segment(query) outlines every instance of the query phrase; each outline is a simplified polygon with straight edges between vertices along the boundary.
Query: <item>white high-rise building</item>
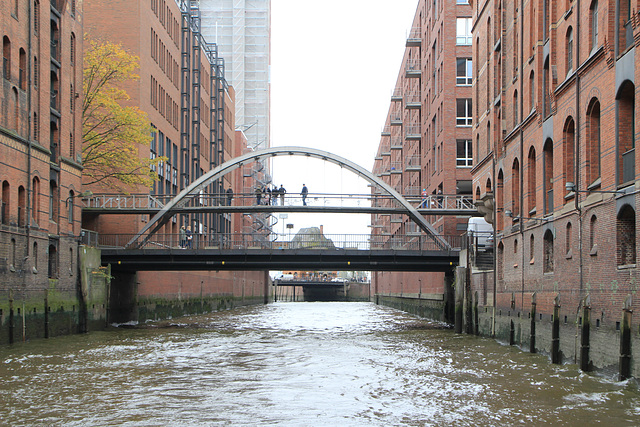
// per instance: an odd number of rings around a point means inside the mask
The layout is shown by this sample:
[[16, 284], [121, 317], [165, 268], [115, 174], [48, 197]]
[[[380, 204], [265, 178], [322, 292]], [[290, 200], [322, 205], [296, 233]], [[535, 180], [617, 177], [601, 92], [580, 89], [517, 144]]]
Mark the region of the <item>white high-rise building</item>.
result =
[[244, 131], [250, 146], [256, 149], [269, 147], [270, 114], [270, 22], [271, 0], [200, 0], [201, 20], [201, 31], [206, 40], [217, 44], [219, 56], [225, 59], [225, 78], [234, 87], [236, 94], [236, 127]]

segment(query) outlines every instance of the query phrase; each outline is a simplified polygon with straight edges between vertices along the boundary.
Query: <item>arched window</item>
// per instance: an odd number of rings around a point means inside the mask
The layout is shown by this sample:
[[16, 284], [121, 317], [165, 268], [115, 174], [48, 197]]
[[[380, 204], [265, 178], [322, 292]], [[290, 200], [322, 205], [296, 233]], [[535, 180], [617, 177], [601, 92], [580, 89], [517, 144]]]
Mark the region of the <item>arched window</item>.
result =
[[40, 4], [39, 0], [34, 0], [34, 33], [37, 37], [39, 35], [40, 19]]
[[566, 63], [567, 75], [573, 71], [573, 44], [574, 44], [572, 27], [570, 26], [567, 31], [566, 36]]
[[502, 169], [499, 169], [498, 175], [496, 189], [497, 213], [498, 211], [497, 220], [497, 230], [504, 230], [504, 178]]
[[75, 195], [73, 190], [71, 190], [70, 192], [69, 190], [69, 195], [67, 201], [67, 206], [68, 210], [67, 214], [68, 218], [68, 222], [72, 224], [74, 220], [74, 197]]
[[33, 63], [33, 84], [35, 89], [38, 89], [39, 85], [39, 69], [38, 58], [34, 56]]
[[553, 213], [554, 207], [554, 165], [553, 146], [553, 142], [550, 138], [545, 143], [543, 151], [544, 155], [543, 162], [544, 175], [543, 184], [543, 191], [545, 196], [544, 201], [544, 209], [546, 215]]
[[571, 222], [568, 222], [566, 226], [565, 243], [565, 253], [567, 257], [570, 257], [572, 252], [572, 226]]
[[527, 192], [528, 208], [529, 214], [533, 215], [536, 211], [537, 201], [536, 193], [537, 179], [537, 171], [536, 152], [533, 146], [529, 149], [528, 162]]
[[617, 102], [618, 108], [616, 109], [617, 113], [616, 123], [617, 131], [617, 184], [621, 185], [635, 181], [635, 85], [629, 81], [625, 81], [618, 92]]
[[529, 253], [530, 257], [530, 264], [534, 264], [535, 262], [535, 238], [533, 234], [531, 234], [530, 237]]
[[554, 255], [553, 238], [553, 234], [551, 230], [547, 230], [544, 235], [543, 242], [544, 249], [543, 272], [548, 273], [554, 271]]
[[520, 167], [518, 159], [516, 158], [513, 163], [512, 168], [511, 191], [512, 195], [512, 199], [511, 203], [512, 207], [512, 213], [514, 219], [520, 215]]
[[27, 200], [25, 187], [21, 185], [18, 188], [18, 227], [22, 227], [26, 226], [26, 202]]
[[10, 40], [7, 36], [3, 36], [3, 75], [6, 80], [11, 80], [11, 44]]
[[596, 215], [592, 215], [590, 220], [589, 237], [589, 247], [592, 255], [597, 253], [596, 238], [596, 233], [597, 219]]
[[601, 140], [600, 105], [598, 99], [593, 98], [589, 104], [587, 112], [587, 120], [586, 175], [586, 180], [588, 188], [592, 188], [599, 187], [601, 170], [600, 159]]
[[518, 124], [519, 122], [518, 101], [518, 94], [517, 90], [514, 90], [513, 99], [513, 125], [514, 129]]
[[514, 255], [518, 254], [518, 239], [514, 239], [514, 252], [513, 250]]
[[26, 75], [27, 68], [26, 51], [22, 48], [20, 48], [19, 53], [19, 80], [18, 85], [21, 90], [26, 90], [27, 78], [27, 73]]
[[37, 242], [34, 242], [33, 245], [32, 253], [33, 263], [34, 272], [37, 272], [38, 264], [38, 246]]
[[598, 0], [593, 0], [591, 4], [589, 16], [590, 22], [589, 21], [590, 27], [590, 40], [591, 46], [590, 44], [591, 51], [598, 47]]
[[12, 114], [12, 121], [11, 128], [15, 129], [17, 133], [20, 132], [20, 108], [19, 103], [18, 90], [13, 86], [12, 91], [12, 105], [13, 109]]
[[38, 177], [34, 177], [32, 183], [32, 215], [35, 225], [39, 224], [40, 218], [40, 212], [41, 208], [40, 203], [40, 181]]
[[532, 112], [535, 108], [535, 101], [536, 103], [535, 94], [535, 76], [534, 71], [531, 71], [529, 79], [530, 93], [530, 109]]
[[563, 168], [564, 180], [562, 188], [565, 188], [565, 184], [568, 182], [572, 182], [577, 185], [575, 178], [574, 160], [575, 142], [575, 123], [572, 117], [568, 117], [565, 122], [563, 133]]
[[2, 184], [2, 199], [1, 210], [2, 224], [9, 225], [10, 210], [11, 206], [10, 201], [10, 185], [6, 180]]
[[617, 244], [617, 265], [628, 265], [635, 264], [636, 260], [636, 226], [635, 211], [630, 205], [626, 204], [622, 208], [618, 214], [616, 226]]
[[498, 245], [497, 254], [497, 261], [496, 259], [497, 264], [496, 269], [497, 267], [497, 277], [498, 281], [500, 281], [504, 280], [504, 246], [502, 242], [501, 241]]
[[55, 244], [50, 244], [48, 251], [49, 256], [48, 263], [48, 278], [58, 278], [58, 261], [57, 248]]

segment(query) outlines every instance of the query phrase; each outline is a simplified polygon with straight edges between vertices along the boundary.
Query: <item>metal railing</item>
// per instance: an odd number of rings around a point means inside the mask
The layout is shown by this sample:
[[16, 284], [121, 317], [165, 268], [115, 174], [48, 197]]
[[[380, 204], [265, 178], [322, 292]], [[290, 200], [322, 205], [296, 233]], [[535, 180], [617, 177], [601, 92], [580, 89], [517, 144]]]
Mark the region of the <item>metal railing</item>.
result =
[[[182, 249], [255, 250], [386, 250], [445, 251], [441, 242], [445, 241], [454, 249], [460, 249], [463, 243], [463, 236], [448, 235], [432, 236], [424, 234], [396, 235], [346, 234], [335, 235], [313, 234], [291, 236], [284, 234], [272, 233], [277, 237], [275, 240], [259, 238], [257, 234], [245, 234], [235, 233], [210, 235], [198, 234], [167, 233], [151, 235], [141, 248], [134, 249]], [[136, 235], [132, 234], [101, 234], [96, 237], [92, 232], [84, 230], [85, 234], [87, 241], [97, 241], [97, 246], [105, 248], [123, 248]]]
[[[172, 194], [166, 195], [132, 194], [95, 194], [80, 199], [84, 209], [113, 210], [115, 214], [119, 210], [160, 210], [176, 196]], [[416, 186], [408, 186], [404, 188], [395, 185], [394, 190], [400, 193], [411, 203], [418, 208], [450, 210], [465, 210], [471, 213], [477, 211], [471, 195], [441, 195], [431, 194], [423, 198], [419, 194], [420, 188]], [[364, 194], [308, 193], [306, 203], [311, 206], [360, 206], [381, 206], [395, 203], [396, 199], [382, 191], [377, 189], [372, 193]], [[253, 192], [233, 194], [230, 204], [226, 193], [200, 193], [187, 197], [180, 202], [180, 207], [188, 208], [195, 207], [199, 208], [207, 206], [257, 206], [257, 195]], [[284, 206], [298, 206], [303, 204], [300, 194], [291, 192], [286, 194], [284, 198]], [[283, 206], [281, 197], [272, 195], [270, 199], [264, 193], [260, 193], [260, 205], [269, 205], [268, 200], [272, 206]], [[401, 172], [403, 166], [401, 162], [391, 162], [390, 166]]]

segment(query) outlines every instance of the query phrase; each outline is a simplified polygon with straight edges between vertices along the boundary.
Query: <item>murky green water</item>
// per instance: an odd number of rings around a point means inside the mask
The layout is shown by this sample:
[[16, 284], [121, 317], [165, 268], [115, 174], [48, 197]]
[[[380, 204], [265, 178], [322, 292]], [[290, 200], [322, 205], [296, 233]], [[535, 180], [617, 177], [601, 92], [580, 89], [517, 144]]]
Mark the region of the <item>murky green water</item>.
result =
[[552, 366], [544, 356], [528, 354], [486, 339], [458, 335], [436, 324], [393, 310], [365, 303], [281, 303], [183, 319], [176, 325], [150, 325], [143, 329], [126, 329], [51, 339], [0, 348], [0, 425], [142, 426], [277, 425], [305, 426], [475, 425], [616, 425], [640, 425], [640, 393], [635, 381], [620, 382], [581, 373], [575, 366]]

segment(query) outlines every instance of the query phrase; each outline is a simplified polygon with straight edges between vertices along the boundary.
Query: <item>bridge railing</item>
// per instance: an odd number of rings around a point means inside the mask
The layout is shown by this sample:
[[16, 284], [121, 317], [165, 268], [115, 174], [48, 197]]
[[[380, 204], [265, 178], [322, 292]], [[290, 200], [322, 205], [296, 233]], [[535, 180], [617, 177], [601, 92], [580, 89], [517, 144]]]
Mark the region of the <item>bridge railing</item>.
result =
[[[82, 198], [82, 207], [90, 209], [112, 209], [116, 211], [120, 209], [160, 209], [173, 199], [176, 195], [122, 194], [94, 194], [89, 197]], [[306, 204], [313, 206], [363, 206], [388, 207], [398, 203], [391, 195], [375, 192], [368, 194], [312, 193], [308, 193]], [[253, 206], [258, 204], [258, 194], [252, 192], [234, 193], [230, 201], [227, 193], [199, 193], [188, 197], [180, 203], [180, 207], [227, 206]], [[413, 205], [418, 208], [437, 210], [461, 210], [476, 211], [473, 201], [473, 197], [469, 195], [441, 195], [431, 194], [425, 197], [409, 194], [403, 196]], [[273, 193], [260, 192], [260, 205], [283, 206], [283, 199]], [[299, 206], [303, 204], [300, 192], [288, 192], [284, 198], [284, 206]]]
[[[442, 245], [434, 236], [422, 235], [373, 236], [369, 234], [348, 234], [334, 235], [312, 234], [301, 236], [296, 236], [290, 239], [283, 235], [278, 235], [278, 239], [272, 241], [263, 239], [254, 234], [223, 234], [211, 236], [199, 234], [192, 234], [190, 239], [186, 236], [175, 233], [167, 234], [156, 234], [148, 239], [141, 249], [218, 249], [231, 250], [236, 249], [281, 250], [319, 249], [330, 250], [337, 249], [360, 250], [395, 250], [438, 251], [443, 250]], [[132, 234], [99, 234], [98, 239], [98, 245], [102, 247], [123, 248], [135, 236]], [[452, 248], [459, 249], [463, 243], [463, 236], [444, 235], [439, 237], [447, 241]]]

